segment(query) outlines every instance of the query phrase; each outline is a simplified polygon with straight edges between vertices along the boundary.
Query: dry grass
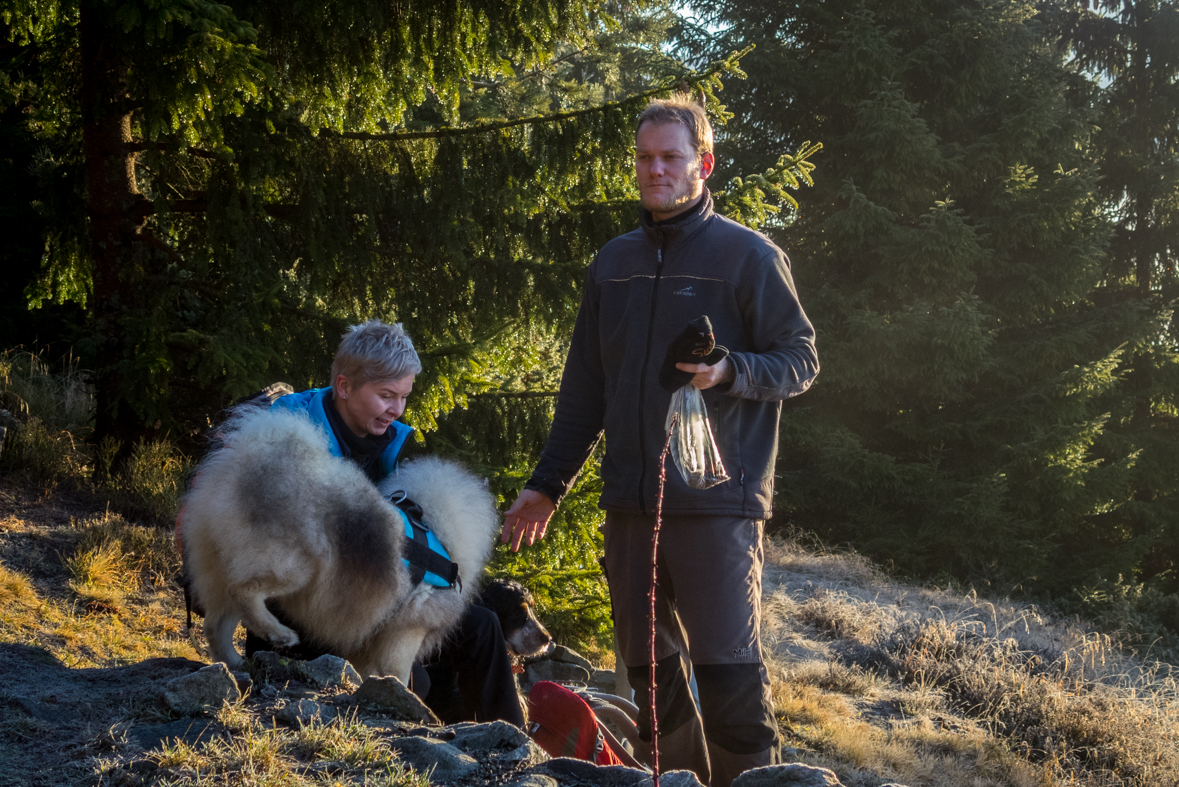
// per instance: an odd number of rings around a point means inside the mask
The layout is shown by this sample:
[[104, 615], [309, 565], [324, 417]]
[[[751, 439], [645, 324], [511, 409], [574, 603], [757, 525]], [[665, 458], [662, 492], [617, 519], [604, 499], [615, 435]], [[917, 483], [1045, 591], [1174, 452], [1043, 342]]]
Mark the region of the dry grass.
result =
[[0, 457], [0, 470], [18, 473], [26, 482], [52, 493], [61, 482], [91, 488], [121, 513], [150, 522], [169, 523], [175, 516], [184, 478], [190, 465], [168, 441], [144, 441], [132, 446], [130, 456], [116, 468], [114, 461], [122, 446], [108, 437], [95, 451], [85, 443], [91, 432], [94, 409], [93, 387], [87, 381], [88, 373], [69, 360], [61, 371], [55, 373], [42, 356], [22, 351], [0, 351], [0, 406], [16, 415], [20, 425], [7, 434]]
[[[788, 744], [787, 757], [833, 768], [847, 787], [874, 787], [891, 780], [915, 787], [1148, 787], [1179, 784], [1179, 689], [1169, 667], [1128, 657], [1107, 637], [1051, 619], [1033, 606], [983, 600], [973, 594], [901, 585], [859, 556], [808, 551], [790, 542], [767, 543], [763, 603], [763, 635], [776, 712]], [[8, 565], [0, 564], [0, 640], [43, 647], [70, 666], [112, 666], [158, 656], [201, 657], [184, 630], [182, 598], [174, 582], [178, 561], [169, 533], [109, 514], [34, 526], [14, 516], [0, 517], [0, 538]], [[35, 355], [0, 352], [0, 404], [21, 415], [22, 427], [4, 452], [3, 463], [48, 490], [66, 477], [90, 484], [119, 510], [155, 523], [170, 521], [186, 466], [167, 443], [137, 444], [124, 468], [106, 473], [118, 446], [106, 443], [93, 461], [75, 440], [86, 430], [93, 404], [82, 374], [72, 367], [56, 375]], [[406, 771], [372, 731], [348, 719], [291, 730], [271, 729], [237, 708], [226, 707], [219, 718], [235, 735], [195, 746], [175, 745], [161, 751], [157, 784], [178, 785], [426, 784], [420, 776]], [[89, 481], [92, 464], [100, 465], [101, 486]]]
[[75, 553], [65, 559], [64, 564], [70, 576], [68, 586], [90, 612], [123, 613], [127, 594], [143, 587], [164, 587], [179, 570], [179, 560], [170, 533], [159, 529], [130, 524], [120, 517], [108, 515], [76, 524], [79, 535]]
[[88, 382], [86, 372], [80, 369], [73, 359], [68, 360], [61, 372], [54, 372], [42, 356], [21, 350], [0, 351], [0, 405], [21, 417], [39, 418], [47, 428], [55, 432], [67, 431], [83, 437], [90, 425], [94, 409], [92, 387]]
[[144, 441], [135, 445], [127, 462], [117, 471], [111, 472], [110, 459], [118, 450], [117, 444], [107, 440], [99, 450], [99, 464], [106, 466], [98, 476], [103, 479], [101, 490], [109, 500], [112, 507], [126, 515], [164, 525], [175, 520], [185, 476], [191, 465], [170, 443], [162, 441]]
[[20, 427], [8, 433], [0, 457], [0, 466], [19, 472], [32, 481], [50, 487], [62, 481], [86, 475], [89, 460], [82, 441], [89, 430], [93, 412], [93, 396], [84, 372], [70, 361], [61, 373], [55, 373], [41, 356], [23, 351], [10, 350], [0, 352], [0, 407], [9, 410], [21, 421]]
[[426, 787], [430, 782], [428, 778], [402, 764], [379, 732], [357, 721], [356, 717], [342, 717], [327, 723], [313, 723], [294, 729], [267, 726], [227, 705], [217, 719], [235, 732], [231, 738], [217, 738], [195, 745], [175, 743], [166, 746], [152, 758], [160, 768], [154, 783], [158, 785], [193, 787], [228, 784], [255, 787], [343, 784], [377, 787]]
[[1179, 778], [1179, 717], [1174, 680], [1114, 673], [1111, 662], [1121, 661], [1100, 638], [1083, 639], [1071, 648], [1053, 652], [1024, 651], [1015, 637], [1000, 641], [978, 636], [968, 621], [927, 620], [903, 626], [892, 635], [889, 654], [898, 676], [907, 682], [938, 687], [956, 708], [989, 722], [1033, 762], [1044, 764], [1064, 784], [1070, 780], [1097, 785], [1173, 785]]
[[1141, 787], [1179, 784], [1179, 692], [1167, 666], [1138, 661], [1118, 650], [1109, 638], [1049, 619], [1033, 606], [985, 601], [971, 595], [894, 583], [859, 556], [810, 553], [790, 543], [774, 542], [767, 547], [763, 635], [768, 649], [776, 709], [798, 757], [834, 769], [849, 787], [875, 787], [881, 779], [941, 787], [1034, 786]]
[[3, 614], [3, 610], [21, 611], [34, 607], [39, 603], [32, 585], [26, 577], [1, 565], [0, 566], [0, 614]]
[[[28, 578], [0, 564], [0, 641], [41, 646], [71, 667], [112, 666], [160, 656], [201, 658], [185, 630], [183, 598], [173, 579], [179, 561], [168, 534], [158, 529], [131, 524], [116, 515], [108, 514], [68, 525], [75, 546], [57, 556], [64, 576], [59, 589], [43, 583], [40, 590]], [[14, 518], [0, 522], [5, 535], [13, 539], [28, 538], [31, 544], [40, 531]]]
[[129, 523], [120, 516], [107, 514], [74, 524], [79, 533], [78, 550], [107, 549], [117, 553], [121, 564], [126, 572], [137, 575], [139, 580], [156, 586], [164, 584], [180, 570], [180, 562], [171, 531]]

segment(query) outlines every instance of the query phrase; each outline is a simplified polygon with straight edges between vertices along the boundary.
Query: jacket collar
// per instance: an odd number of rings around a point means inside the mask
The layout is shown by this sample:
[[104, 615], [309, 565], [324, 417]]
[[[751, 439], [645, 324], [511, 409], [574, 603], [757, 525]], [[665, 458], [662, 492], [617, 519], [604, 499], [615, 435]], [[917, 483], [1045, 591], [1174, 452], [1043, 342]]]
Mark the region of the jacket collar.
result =
[[671, 246], [695, 234], [713, 214], [713, 203], [710, 191], [705, 186], [702, 196], [696, 204], [683, 213], [664, 223], [656, 223], [650, 211], [644, 208], [640, 208], [640, 225], [647, 237], [657, 244]]

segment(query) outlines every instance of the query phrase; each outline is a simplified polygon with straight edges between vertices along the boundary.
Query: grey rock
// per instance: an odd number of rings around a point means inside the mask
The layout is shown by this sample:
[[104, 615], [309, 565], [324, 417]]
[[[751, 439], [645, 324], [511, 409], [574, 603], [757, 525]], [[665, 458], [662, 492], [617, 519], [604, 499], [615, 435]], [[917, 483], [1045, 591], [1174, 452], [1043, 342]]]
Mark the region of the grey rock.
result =
[[267, 682], [275, 682], [279, 683], [294, 680], [302, 680], [303, 676], [296, 666], [297, 660], [282, 657], [277, 653], [270, 651], [260, 651], [254, 653], [250, 660], [251, 671], [255, 678]]
[[548, 753], [531, 739], [516, 748], [501, 754], [492, 754], [489, 759], [494, 762], [516, 764], [526, 767], [543, 763], [550, 759]]
[[592, 674], [596, 668], [584, 657], [578, 653], [562, 645], [556, 645], [549, 657], [550, 660], [564, 663], [573, 664], [581, 667], [588, 673]]
[[520, 728], [501, 720], [488, 723], [462, 723], [448, 726], [444, 731], [454, 735], [449, 742], [457, 748], [476, 757], [484, 756], [493, 753], [514, 750], [532, 741]]
[[242, 698], [236, 681], [224, 662], [219, 662], [202, 668], [191, 674], [173, 679], [166, 684], [163, 693], [163, 700], [167, 707], [174, 712], [182, 714], [190, 714], [205, 708], [219, 708], [223, 702], [236, 702]]
[[341, 686], [351, 688], [359, 687], [364, 681], [352, 665], [346, 660], [328, 653], [311, 661], [303, 662], [296, 662], [301, 672], [311, 684], [320, 687]]
[[583, 782], [599, 787], [638, 787], [645, 781], [650, 781], [650, 774], [644, 770], [622, 766], [599, 766], [589, 761], [563, 757], [553, 759], [534, 769], [556, 778], [561, 785], [570, 782]]
[[732, 783], [732, 787], [843, 787], [836, 774], [828, 769], [795, 763], [793, 764], [775, 765], [752, 769], [738, 776]]
[[206, 719], [183, 719], [169, 723], [133, 726], [128, 732], [128, 738], [146, 750], [160, 748], [166, 742], [176, 741], [189, 745], [194, 745], [200, 742], [207, 742], [223, 728], [214, 721]]
[[473, 758], [448, 743], [419, 737], [399, 737], [389, 741], [390, 747], [398, 753], [400, 759], [413, 769], [429, 776], [431, 782], [445, 783], [459, 780], [476, 770], [480, 764]]
[[520, 778], [504, 786], [507, 787], [558, 787], [558, 782], [553, 777], [541, 774], [529, 773], [524, 775]]
[[590, 677], [590, 672], [583, 667], [571, 663], [548, 660], [543, 660], [527, 664], [525, 668], [525, 676], [528, 684], [533, 684], [539, 681], [552, 681], [562, 683], [575, 683], [588, 684]]
[[[660, 783], [661, 787], [704, 787], [694, 772], [687, 770], [674, 770], [661, 774]], [[646, 785], [653, 785], [654, 779], [649, 777], [640, 783], [639, 787]]]
[[592, 672], [588, 685], [592, 689], [605, 693], [614, 694], [616, 688], [617, 682], [615, 670], [611, 670], [597, 669]]
[[238, 686], [239, 692], [244, 696], [252, 690], [253, 686], [253, 681], [248, 672], [240, 671], [232, 671], [231, 674], [234, 678]]
[[335, 715], [335, 709], [307, 699], [301, 699], [284, 705], [273, 717], [278, 721], [292, 726], [309, 724], [315, 721], [330, 721]]
[[354, 695], [357, 702], [378, 707], [400, 720], [436, 725], [441, 725], [440, 721], [431, 710], [396, 677], [383, 677], [366, 679]]

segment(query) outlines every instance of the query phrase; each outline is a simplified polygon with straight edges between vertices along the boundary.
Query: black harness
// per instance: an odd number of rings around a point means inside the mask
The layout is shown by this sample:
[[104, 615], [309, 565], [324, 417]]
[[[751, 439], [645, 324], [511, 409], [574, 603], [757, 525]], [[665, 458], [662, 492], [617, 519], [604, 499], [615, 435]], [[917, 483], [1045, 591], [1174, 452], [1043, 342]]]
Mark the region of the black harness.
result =
[[[424, 525], [423, 518], [424, 512], [420, 505], [406, 497], [403, 492], [397, 492], [390, 496], [389, 501], [398, 508], [405, 517], [408, 526], [404, 543], [402, 557], [406, 562], [412, 580], [415, 585], [421, 584], [428, 574], [432, 574], [451, 588], [457, 587], [461, 591], [462, 586], [458, 565], [450, 560], [448, 555], [435, 551], [430, 545], [431, 531]], [[429, 584], [439, 586], [439, 581], [430, 581]], [[400, 499], [394, 499], [397, 495], [401, 495]]]

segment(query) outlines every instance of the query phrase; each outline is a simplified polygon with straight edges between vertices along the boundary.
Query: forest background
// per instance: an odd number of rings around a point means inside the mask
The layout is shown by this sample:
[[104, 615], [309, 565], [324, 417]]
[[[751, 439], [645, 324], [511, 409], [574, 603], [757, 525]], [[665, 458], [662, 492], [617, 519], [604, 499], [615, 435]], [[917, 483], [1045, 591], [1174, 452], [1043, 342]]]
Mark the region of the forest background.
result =
[[[201, 453], [201, 437], [232, 401], [280, 379], [299, 388], [324, 384], [337, 339], [348, 324], [372, 317], [405, 323], [426, 365], [404, 420], [418, 428], [423, 450], [460, 457], [488, 476], [502, 501], [513, 500], [542, 447], [585, 269], [598, 246], [638, 223], [632, 162], [633, 120], [649, 97], [685, 91], [704, 101], [717, 127], [718, 171], [710, 180], [719, 211], [766, 233], [788, 252], [803, 303], [816, 327], [823, 372], [811, 392], [784, 405], [774, 528], [854, 548], [910, 576], [1028, 597], [1119, 629], [1128, 644], [1179, 660], [1179, 331], [1173, 319], [1179, 227], [1179, 9], [1164, 0], [738, 0], [682, 5], [663, 0], [429, 1], [1, 0], [0, 5], [0, 270], [0, 342], [7, 370], [48, 364], [88, 392], [79, 411], [46, 411], [6, 383], [3, 402], [21, 421], [0, 462], [45, 483], [84, 483], [130, 513], [168, 525], [185, 465]], [[608, 604], [598, 566], [598, 476], [591, 462], [539, 548], [497, 555], [494, 569], [528, 581], [560, 634], [584, 642], [609, 637]], [[166, 492], [150, 499], [117, 494], [131, 477], [161, 478]]]

